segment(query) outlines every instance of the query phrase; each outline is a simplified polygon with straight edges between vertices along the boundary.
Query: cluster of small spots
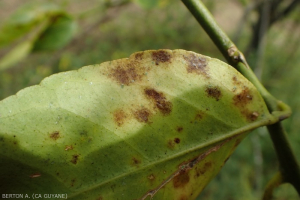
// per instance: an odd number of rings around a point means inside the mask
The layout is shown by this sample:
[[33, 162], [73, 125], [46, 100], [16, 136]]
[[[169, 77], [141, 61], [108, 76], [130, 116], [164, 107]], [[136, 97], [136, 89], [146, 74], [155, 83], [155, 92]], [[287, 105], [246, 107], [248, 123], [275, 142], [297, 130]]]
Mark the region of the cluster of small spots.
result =
[[173, 184], [174, 188], [181, 188], [188, 184], [190, 180], [190, 178], [187, 170], [181, 170], [178, 175], [173, 178]]
[[159, 51], [153, 51], [152, 54], [152, 58], [156, 65], [160, 65], [158, 64], [161, 63], [169, 62], [171, 58], [171, 56], [167, 51], [161, 50], [157, 50]]
[[50, 138], [54, 140], [58, 140], [56, 139], [60, 138], [60, 134], [59, 131], [54, 131], [54, 132], [50, 134]]
[[196, 57], [196, 55], [192, 53], [187, 56], [183, 56], [187, 63], [187, 71], [188, 73], [192, 73], [201, 74], [208, 78], [209, 78], [207, 71], [207, 61], [205, 57], [200, 57], [197, 55]]
[[207, 87], [205, 91], [208, 97], [214, 98], [216, 101], [219, 101], [222, 96], [222, 95], [221, 91], [219, 87], [215, 86], [216, 87]]
[[134, 112], [134, 117], [138, 120], [136, 121], [147, 123], [149, 121], [149, 117], [151, 113], [150, 112], [147, 108], [144, 108], [137, 110]]
[[242, 91], [233, 97], [233, 104], [238, 107], [240, 111], [247, 120], [251, 122], [251, 121], [255, 121], [259, 116], [259, 113], [256, 111], [251, 111], [246, 107], [253, 99], [253, 97], [249, 89], [250, 88], [244, 87]]
[[156, 106], [160, 111], [162, 114], [166, 115], [171, 113], [172, 109], [172, 103], [166, 99], [163, 93], [157, 92], [156, 90], [147, 88], [149, 89], [145, 89], [144, 91], [147, 96], [148, 97], [149, 97], [154, 101]]
[[172, 139], [168, 140], [168, 141], [167, 145], [169, 149], [174, 149], [175, 145], [180, 143], [181, 142], [180, 138], [176, 138]]
[[79, 155], [78, 154], [74, 154], [73, 156], [72, 154], [72, 158], [71, 161], [73, 164], [77, 164], [79, 157]]
[[127, 117], [127, 114], [122, 110], [116, 110], [113, 114], [114, 119], [115, 123], [119, 126], [122, 126], [124, 123]]

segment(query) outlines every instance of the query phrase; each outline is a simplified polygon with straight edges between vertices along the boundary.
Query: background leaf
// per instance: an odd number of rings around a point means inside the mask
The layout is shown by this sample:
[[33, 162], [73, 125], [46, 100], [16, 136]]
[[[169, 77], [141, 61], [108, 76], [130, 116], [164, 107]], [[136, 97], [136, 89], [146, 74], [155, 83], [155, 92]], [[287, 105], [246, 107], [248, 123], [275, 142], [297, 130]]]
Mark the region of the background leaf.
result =
[[160, 50], [134, 53], [129, 59], [117, 60], [51, 76], [43, 81], [40, 85], [27, 88], [0, 102], [0, 140], [2, 147], [0, 151], [0, 175], [3, 179], [0, 191], [7, 193], [68, 193], [68, 198], [81, 199], [141, 199], [152, 196], [156, 199], [181, 199], [186, 198], [195, 199], [204, 186], [215, 176], [246, 133], [257, 127], [268, 123], [271, 117], [261, 97], [252, 84], [230, 66], [218, 60], [183, 50]]
[[3, 24], [0, 29], [0, 48], [12, 42], [16, 39], [28, 33], [44, 20], [52, 16], [62, 13], [62, 9], [55, 4], [47, 2], [38, 3], [34, 2], [35, 3], [29, 3], [23, 6], [19, 9], [5, 22]]
[[0, 60], [0, 70], [8, 68], [21, 60], [33, 51], [46, 50], [56, 50], [66, 45], [72, 38], [75, 32], [76, 24], [72, 17], [68, 16], [62, 9], [61, 7], [55, 4], [47, 2], [30, 3], [22, 7], [13, 14], [4, 24], [0, 29], [0, 48], [11, 44], [13, 47], [7, 49], [4, 56]]
[[0, 60], [0, 71], [4, 70], [10, 66], [16, 63], [20, 60], [27, 56], [31, 51], [32, 47], [32, 42], [30, 41], [26, 41], [19, 44], [15, 47], [7, 54]]
[[61, 48], [67, 44], [72, 38], [74, 34], [76, 28], [76, 24], [74, 20], [70, 17], [65, 15], [61, 15], [63, 16], [58, 16], [51, 19], [52, 23], [48, 26], [46, 30], [41, 33], [35, 42], [34, 45], [33, 51], [48, 50], [55, 50]]

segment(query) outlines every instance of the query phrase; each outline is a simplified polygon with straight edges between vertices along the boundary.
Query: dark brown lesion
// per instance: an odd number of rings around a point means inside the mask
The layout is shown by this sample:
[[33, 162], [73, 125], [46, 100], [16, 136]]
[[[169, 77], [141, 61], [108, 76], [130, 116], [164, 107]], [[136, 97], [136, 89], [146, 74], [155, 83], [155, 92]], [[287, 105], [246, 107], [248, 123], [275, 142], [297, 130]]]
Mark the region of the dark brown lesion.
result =
[[174, 138], [174, 142], [177, 144], [179, 144], [181, 140], [179, 139], [181, 138]]
[[170, 114], [172, 110], [172, 103], [166, 99], [166, 98], [163, 93], [156, 91], [157, 90], [150, 88], [148, 88], [144, 90], [144, 92], [148, 98], [149, 98], [153, 101], [154, 101], [156, 108], [158, 108], [160, 112], [164, 115]]
[[212, 97], [213, 98], [217, 101], [219, 101], [222, 96], [222, 93], [219, 87], [215, 86], [213, 87], [207, 87], [205, 91], [208, 97]]
[[77, 164], [79, 157], [79, 155], [78, 154], [74, 154], [73, 156], [72, 154], [72, 158], [71, 161], [73, 164]]
[[135, 113], [133, 113], [136, 120], [140, 122], [147, 123], [149, 122], [149, 118], [151, 114], [151, 112], [146, 108], [143, 108], [139, 109], [135, 111], [133, 112]]
[[247, 120], [247, 121], [251, 122], [256, 121], [259, 116], [259, 113], [255, 111], [253, 112], [249, 110], [246, 108], [242, 108], [241, 112], [243, 116], [244, 115]]
[[156, 65], [160, 65], [158, 64], [161, 63], [169, 62], [171, 58], [171, 54], [168, 52], [164, 50], [159, 50], [157, 51], [153, 51], [152, 54], [152, 58]]
[[137, 167], [141, 164], [141, 160], [136, 157], [132, 157], [131, 161], [131, 165]]
[[248, 87], [244, 87], [242, 91], [242, 92], [239, 93], [233, 97], [233, 101], [234, 105], [241, 107], [245, 106], [246, 105], [252, 101], [253, 99], [253, 97]]
[[233, 99], [233, 104], [237, 107], [238, 107], [242, 115], [250, 122], [256, 121], [260, 114], [256, 111], [251, 110], [246, 106], [252, 102], [254, 97], [253, 96], [249, 88], [247, 87], [243, 87], [242, 91], [234, 96]]
[[198, 167], [194, 168], [196, 169], [196, 178], [204, 174], [205, 174], [205, 172], [211, 168], [212, 168], [212, 163], [213, 162], [210, 161], [206, 162], [202, 167]]
[[187, 63], [187, 68], [186, 68], [188, 73], [192, 73], [201, 74], [208, 78], [209, 78], [207, 65], [207, 59], [204, 57], [190, 53], [190, 54], [186, 56], [184, 55], [183, 57]]
[[190, 178], [188, 172], [190, 171], [186, 170], [184, 170], [184, 169], [180, 171], [178, 175], [173, 178], [173, 184], [174, 188], [181, 188], [188, 184], [190, 180]]
[[51, 133], [50, 136], [51, 139], [56, 140], [59, 138], [60, 138], [60, 132], [59, 131], [55, 131]]
[[182, 132], [183, 131], [183, 127], [181, 126], [179, 126], [176, 128], [177, 132]]
[[111, 70], [111, 75], [119, 84], [128, 85], [138, 80], [140, 80], [140, 76], [137, 71], [136, 68], [137, 67], [133, 65], [129, 65], [123, 66], [120, 65], [115, 68]]
[[128, 116], [127, 115], [122, 109], [117, 109], [119, 110], [116, 110], [113, 114], [114, 121], [119, 127], [123, 125], [125, 122]]
[[134, 56], [136, 60], [142, 60], [143, 58], [144, 52], [139, 52], [134, 54], [136, 55]]

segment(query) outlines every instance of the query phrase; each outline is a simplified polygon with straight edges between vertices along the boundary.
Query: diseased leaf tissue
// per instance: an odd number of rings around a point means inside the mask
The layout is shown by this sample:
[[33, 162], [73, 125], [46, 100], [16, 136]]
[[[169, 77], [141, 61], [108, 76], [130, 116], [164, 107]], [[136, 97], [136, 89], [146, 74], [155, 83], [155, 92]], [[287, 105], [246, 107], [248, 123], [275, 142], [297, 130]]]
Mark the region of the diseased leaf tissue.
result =
[[260, 95], [251, 83], [230, 66], [218, 60], [184, 50], [159, 50], [139, 52], [127, 58], [84, 67], [78, 70], [56, 74], [43, 80], [40, 85], [27, 88], [0, 102], [0, 157], [1, 193], [57, 193], [68, 194], [68, 199], [151, 199], [195, 199], [205, 186], [218, 172], [247, 132], [268, 122], [270, 115]]

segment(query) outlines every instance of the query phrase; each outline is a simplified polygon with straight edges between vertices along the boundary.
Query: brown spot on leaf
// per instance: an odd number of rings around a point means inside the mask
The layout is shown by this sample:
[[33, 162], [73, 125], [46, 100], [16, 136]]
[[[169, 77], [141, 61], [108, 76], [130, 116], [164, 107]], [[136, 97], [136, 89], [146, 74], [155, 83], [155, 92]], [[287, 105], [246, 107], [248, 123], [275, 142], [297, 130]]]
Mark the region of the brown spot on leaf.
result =
[[181, 195], [179, 199], [180, 200], [188, 200], [189, 198], [185, 195]]
[[156, 65], [160, 65], [158, 64], [160, 63], [163, 62], [161, 63], [169, 62], [171, 57], [171, 56], [167, 51], [161, 50], [157, 50], [159, 51], [153, 51], [152, 54], [152, 58]]
[[174, 141], [175, 143], [179, 144], [180, 142], [180, 138], [175, 138]]
[[145, 94], [153, 100], [156, 106], [160, 111], [162, 114], [166, 115], [171, 113], [172, 109], [172, 103], [166, 99], [162, 92], [157, 92], [156, 90], [148, 88], [144, 90]]
[[206, 113], [200, 110], [198, 111], [197, 112], [195, 115], [194, 119], [191, 120], [190, 123], [195, 123], [197, 121], [201, 121], [203, 118], [205, 114]]
[[238, 94], [233, 97], [233, 104], [238, 107], [239, 107], [241, 114], [248, 120], [246, 121], [252, 122], [256, 120], [259, 116], [259, 113], [255, 111], [250, 111], [246, 106], [253, 100], [253, 96], [252, 96], [251, 92], [248, 87], [244, 87], [242, 91]]
[[235, 76], [232, 78], [234, 85], [238, 86], [242, 84], [242, 82], [238, 80], [236, 76]]
[[124, 123], [127, 117], [127, 115], [123, 110], [119, 109], [120, 110], [116, 110], [113, 114], [114, 118], [114, 122], [119, 126], [122, 126]]
[[78, 154], [74, 154], [73, 156], [72, 154], [72, 158], [71, 161], [73, 164], [77, 164], [79, 157], [79, 155]]
[[65, 147], [65, 151], [72, 150], [73, 150], [73, 146], [71, 145], [66, 145]]
[[179, 128], [178, 126], [176, 130], [178, 131], [176, 132], [182, 132], [183, 131], [183, 127], [179, 126]]
[[242, 92], [241, 92], [233, 97], [234, 106], [235, 105], [241, 107], [243, 107], [252, 101], [253, 97], [250, 92], [249, 87], [248, 89], [247, 87], [243, 89]]
[[200, 110], [198, 111], [197, 112], [195, 116], [194, 120], [198, 121], [202, 120], [205, 114], [206, 113]]
[[250, 121], [254, 121], [258, 118], [259, 114], [258, 112], [251, 112], [248, 117], [248, 118]]
[[112, 76], [119, 84], [128, 85], [136, 80], [137, 80], [138, 76], [137, 71], [136, 73], [136, 68], [134, 66], [128, 67], [129, 66], [124, 67], [118, 66], [117, 67], [113, 69], [111, 74]]
[[103, 197], [101, 196], [96, 199], [98, 200], [103, 200]]
[[59, 131], [54, 131], [54, 132], [50, 134], [50, 138], [54, 140], [57, 140], [60, 136], [60, 135]]
[[133, 157], [131, 161], [131, 164], [134, 166], [138, 166], [141, 162], [141, 160], [137, 159], [139, 158]]
[[151, 173], [148, 177], [149, 180], [154, 180], [155, 178], [156, 177], [152, 174]]
[[149, 117], [151, 113], [150, 112], [147, 108], [144, 108], [137, 110], [134, 112], [134, 117], [138, 120], [136, 121], [147, 123], [149, 121]]
[[174, 188], [179, 188], [183, 187], [187, 184], [189, 183], [190, 179], [189, 174], [188, 176], [188, 171], [184, 170], [181, 170], [178, 175], [173, 178], [173, 184]]
[[169, 149], [173, 149], [175, 146], [175, 142], [174, 141], [170, 139], [169, 141], [168, 139], [168, 144], [167, 145]]
[[147, 69], [146, 67], [140, 65], [140, 60], [141, 60], [143, 56], [143, 52], [139, 53], [137, 53], [134, 58], [125, 59], [114, 61], [114, 67], [110, 68], [108, 72], [108, 76], [116, 81], [121, 85], [129, 85], [134, 83], [138, 81], [141, 81], [144, 76]]
[[208, 78], [209, 78], [207, 71], [207, 61], [205, 57], [196, 56], [196, 55], [191, 53], [190, 55], [186, 56], [184, 56], [185, 61], [186, 59], [187, 65], [187, 71], [188, 73], [192, 73], [201, 74]]
[[206, 162], [201, 168], [196, 168], [196, 177], [198, 177], [202, 175], [209, 169], [212, 167], [212, 163], [209, 161], [210, 162]]
[[140, 52], [135, 54], [135, 59], [138, 60], [142, 60], [143, 58], [143, 56], [144, 52]]
[[76, 181], [77, 180], [73, 179], [71, 181], [71, 187], [73, 187]]
[[222, 95], [221, 91], [219, 87], [215, 86], [216, 87], [207, 87], [205, 91], [207, 94], [207, 96], [213, 98], [217, 100], [215, 101], [219, 101], [219, 99], [220, 99]]
[[250, 111], [246, 108], [241, 108], [241, 114], [248, 120], [246, 121], [252, 122], [256, 120], [259, 116], [259, 113], [258, 112], [254, 112]]

